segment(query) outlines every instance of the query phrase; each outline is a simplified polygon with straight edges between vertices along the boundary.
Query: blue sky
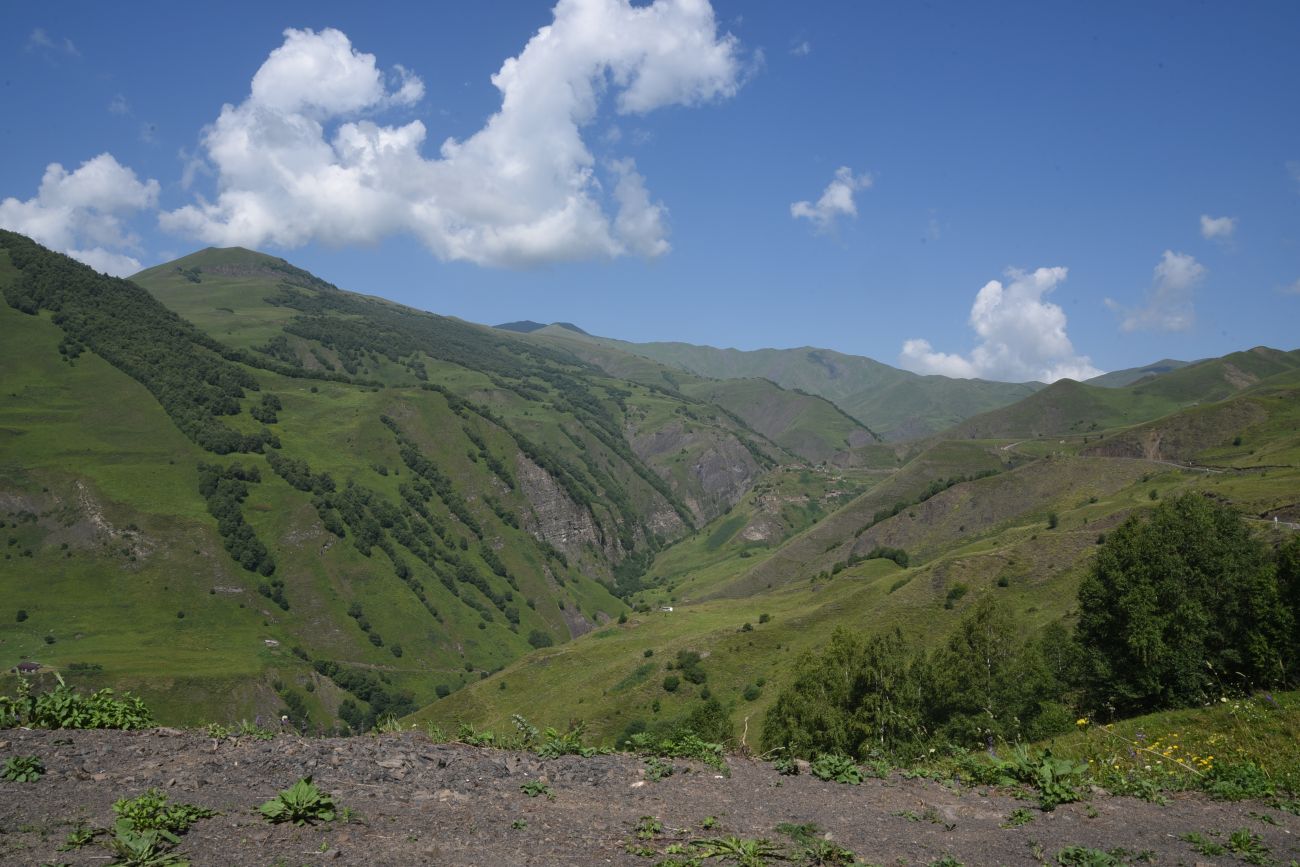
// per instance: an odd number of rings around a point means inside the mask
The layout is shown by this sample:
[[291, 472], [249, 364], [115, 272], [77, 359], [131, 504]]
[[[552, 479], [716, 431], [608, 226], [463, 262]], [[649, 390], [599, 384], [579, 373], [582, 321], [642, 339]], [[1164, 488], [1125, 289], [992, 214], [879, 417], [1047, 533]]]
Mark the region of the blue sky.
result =
[[1172, 356], [1191, 360], [1261, 344], [1295, 349], [1300, 297], [1300, 5], [1293, 3], [837, 3], [566, 0], [507, 4], [131, 4], [22, 5], [8, 10], [0, 108], [0, 223], [110, 270], [148, 266], [211, 244], [258, 246], [345, 287], [479, 322], [569, 320], [599, 334], [634, 340], [672, 339], [743, 348], [820, 345], [927, 372], [1014, 380], [1086, 375]]

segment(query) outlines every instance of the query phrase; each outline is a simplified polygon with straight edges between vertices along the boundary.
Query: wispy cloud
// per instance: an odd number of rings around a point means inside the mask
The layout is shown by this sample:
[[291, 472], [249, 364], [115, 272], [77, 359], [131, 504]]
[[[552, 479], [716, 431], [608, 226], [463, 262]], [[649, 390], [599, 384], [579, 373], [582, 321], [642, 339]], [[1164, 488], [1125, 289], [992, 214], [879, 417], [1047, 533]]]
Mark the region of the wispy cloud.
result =
[[1202, 237], [1210, 240], [1227, 241], [1232, 238], [1237, 227], [1238, 219], [1233, 217], [1220, 217], [1216, 218], [1203, 214], [1200, 218], [1200, 229]]
[[793, 45], [790, 49], [789, 53], [794, 56], [799, 57], [807, 56], [811, 53], [812, 49], [811, 43], [807, 40], [801, 40]]
[[65, 37], [61, 38], [52, 37], [43, 27], [37, 27], [30, 33], [25, 46], [27, 51], [40, 51], [49, 54], [61, 54], [76, 57], [80, 57], [80, 52], [72, 41]]
[[1195, 323], [1194, 287], [1204, 279], [1207, 271], [1192, 255], [1166, 250], [1154, 270], [1152, 285], [1147, 294], [1146, 304], [1133, 310], [1108, 297], [1105, 304], [1123, 317], [1120, 327], [1122, 331], [1129, 332], [1148, 330], [1177, 332], [1189, 330]]

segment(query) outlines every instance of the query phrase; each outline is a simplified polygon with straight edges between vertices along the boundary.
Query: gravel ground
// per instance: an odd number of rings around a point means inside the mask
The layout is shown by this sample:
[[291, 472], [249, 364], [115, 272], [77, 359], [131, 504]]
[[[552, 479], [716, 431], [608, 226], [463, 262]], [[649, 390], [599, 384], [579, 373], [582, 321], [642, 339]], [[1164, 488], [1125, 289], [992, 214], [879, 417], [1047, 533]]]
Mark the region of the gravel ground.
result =
[[[101, 844], [61, 853], [57, 848], [77, 825], [112, 826], [112, 802], [157, 785], [174, 800], [219, 811], [194, 825], [175, 850], [197, 865], [653, 865], [661, 858], [628, 851], [638, 846], [664, 847], [710, 836], [765, 838], [796, 848], [774, 828], [780, 823], [817, 823], [823, 834], [869, 863], [927, 865], [948, 855], [967, 865], [1058, 863], [1058, 854], [1070, 845], [1125, 852], [1160, 865], [1241, 864], [1241, 857], [1200, 855], [1181, 836], [1194, 831], [1225, 843], [1231, 831], [1248, 827], [1268, 850], [1266, 863], [1289, 864], [1300, 857], [1300, 818], [1257, 802], [1223, 803], [1196, 796], [1174, 796], [1166, 807], [1096, 792], [1090, 800], [1045, 813], [1006, 792], [977, 787], [951, 789], [934, 782], [893, 777], [852, 786], [778, 775], [770, 764], [733, 758], [728, 776], [704, 765], [678, 761], [671, 777], [647, 781], [644, 761], [628, 755], [542, 760], [531, 754], [431, 742], [419, 733], [340, 739], [213, 739], [196, 732], [159, 729], [142, 732], [32, 731], [0, 731], [0, 763], [12, 755], [39, 755], [48, 772], [35, 783], [0, 782], [0, 865], [106, 864], [111, 857]], [[304, 827], [266, 824], [255, 808], [298, 779], [309, 775], [352, 814], [345, 820]], [[655, 816], [664, 830], [649, 842], [637, 839], [635, 828], [643, 816]], [[528, 797], [519, 786], [537, 778], [549, 784], [554, 797]], [[1016, 808], [1028, 809], [1033, 821], [1013, 827], [1002, 827]]]

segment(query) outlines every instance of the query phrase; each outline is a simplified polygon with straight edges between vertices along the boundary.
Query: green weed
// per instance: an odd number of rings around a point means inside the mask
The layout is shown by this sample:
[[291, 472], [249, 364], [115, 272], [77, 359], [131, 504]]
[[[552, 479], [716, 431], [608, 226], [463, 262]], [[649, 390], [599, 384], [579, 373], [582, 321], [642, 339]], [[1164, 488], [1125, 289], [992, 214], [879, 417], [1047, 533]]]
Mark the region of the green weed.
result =
[[645, 774], [647, 781], [656, 782], [674, 774], [674, 769], [673, 765], [657, 756], [650, 756], [645, 760], [646, 768]]
[[550, 800], [554, 800], [555, 796], [551, 787], [545, 782], [539, 779], [533, 779], [526, 781], [519, 786], [520, 791], [529, 797], [545, 796]]
[[3, 779], [14, 782], [34, 782], [44, 775], [45, 767], [41, 759], [33, 754], [24, 756], [12, 756], [5, 763], [0, 775]]
[[1227, 844], [1227, 849], [1249, 864], [1263, 865], [1273, 863], [1270, 854], [1269, 848], [1263, 844], [1259, 836], [1244, 827], [1231, 832]]
[[265, 819], [274, 824], [290, 822], [300, 826], [321, 822], [332, 822], [336, 816], [336, 806], [331, 796], [320, 791], [312, 782], [312, 778], [308, 776], [300, 780], [288, 788], [279, 792], [276, 797], [262, 804], [259, 809]]
[[1218, 856], [1226, 853], [1227, 849], [1222, 845], [1197, 832], [1190, 832], [1178, 838], [1189, 843], [1197, 853], [1208, 856]]
[[157, 788], [150, 788], [134, 799], [120, 799], [113, 804], [113, 810], [119, 821], [127, 821], [136, 831], [158, 830], [177, 835], [185, 833], [196, 821], [217, 815], [212, 810], [185, 803], [169, 804], [168, 797]]
[[33, 693], [30, 681], [20, 677], [16, 696], [0, 696], [0, 726], [9, 727], [20, 725], [35, 728], [62, 729], [140, 729], [154, 725], [154, 718], [141, 699], [127, 692], [116, 698], [113, 690], [106, 688], [84, 696], [68, 685], [56, 672], [57, 686], [47, 693]]
[[649, 840], [653, 839], [663, 831], [663, 824], [659, 819], [653, 816], [641, 816], [634, 830], [638, 839], [643, 840]]
[[68, 834], [63, 843], [58, 847], [58, 851], [70, 851], [80, 849], [92, 843], [100, 835], [106, 833], [105, 829], [80, 826]]
[[1110, 853], [1102, 850], [1080, 846], [1070, 846], [1059, 851], [1056, 856], [1056, 863], [1070, 867], [1120, 867], [1126, 862]]
[[692, 841], [700, 858], [717, 858], [726, 859], [742, 867], [763, 867], [774, 860], [789, 860], [782, 849], [766, 839], [744, 839], [732, 836]]
[[1032, 812], [1024, 808], [1015, 808], [1008, 816], [1000, 826], [1004, 828], [1010, 828], [1022, 826], [1031, 822], [1035, 819]]
[[128, 819], [119, 819], [116, 823], [111, 836], [107, 839], [106, 846], [115, 855], [112, 863], [134, 867], [182, 867], [191, 862], [171, 850], [180, 841], [176, 834], [161, 829], [136, 829]]
[[850, 785], [859, 785], [862, 781], [862, 774], [852, 758], [841, 754], [828, 753], [820, 755], [811, 764], [811, 773], [819, 779]]

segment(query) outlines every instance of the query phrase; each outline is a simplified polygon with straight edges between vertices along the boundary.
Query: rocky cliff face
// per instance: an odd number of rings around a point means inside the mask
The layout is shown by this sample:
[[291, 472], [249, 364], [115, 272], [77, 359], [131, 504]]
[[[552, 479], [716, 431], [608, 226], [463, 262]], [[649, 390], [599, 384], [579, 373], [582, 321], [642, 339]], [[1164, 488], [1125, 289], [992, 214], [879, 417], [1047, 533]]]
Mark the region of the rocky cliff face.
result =
[[519, 452], [516, 456], [515, 473], [521, 491], [532, 508], [522, 516], [523, 528], [535, 537], [547, 542], [567, 555], [575, 555], [588, 547], [600, 550], [610, 562], [616, 562], [623, 556], [615, 534], [605, 534], [597, 524], [589, 511], [575, 503], [547, 471]]
[[628, 439], [637, 455], [663, 477], [691, 511], [698, 526], [706, 523], [732, 508], [751, 488], [763, 470], [748, 449], [734, 437], [716, 429], [688, 427], [683, 422], [675, 422], [651, 432], [630, 431]]

